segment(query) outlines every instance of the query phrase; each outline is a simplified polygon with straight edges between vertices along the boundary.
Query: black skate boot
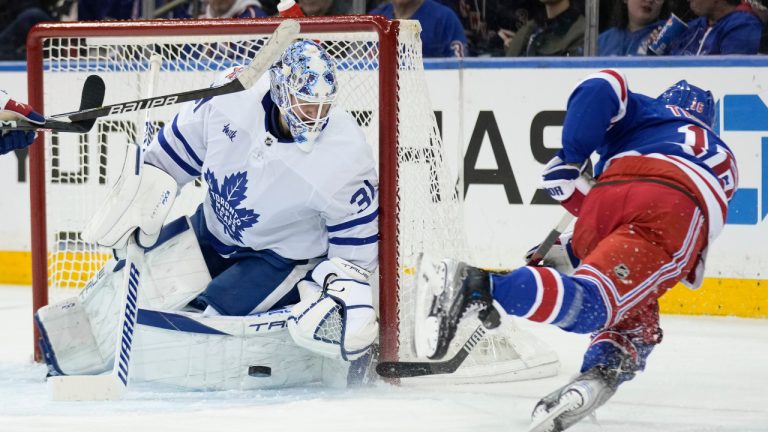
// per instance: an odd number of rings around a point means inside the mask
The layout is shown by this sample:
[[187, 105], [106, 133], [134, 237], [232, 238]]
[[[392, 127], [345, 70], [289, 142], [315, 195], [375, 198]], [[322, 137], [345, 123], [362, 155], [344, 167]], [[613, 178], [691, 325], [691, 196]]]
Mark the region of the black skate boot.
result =
[[622, 370], [601, 365], [594, 367], [580, 375], [570, 383], [551, 393], [538, 402], [532, 414], [532, 422], [529, 432], [562, 432], [585, 417], [591, 415], [610, 398], [614, 395], [619, 384], [618, 377]]
[[423, 258], [420, 262], [417, 274], [417, 283], [432, 285], [435, 289], [435, 293], [427, 320], [436, 321], [438, 332], [433, 354], [429, 355], [429, 359], [441, 359], [447, 353], [451, 340], [454, 338], [459, 321], [470, 312], [477, 311], [478, 317], [486, 328], [491, 329], [498, 327], [501, 321], [498, 311], [494, 308], [490, 288], [490, 273], [483, 270], [452, 259], [445, 259], [436, 263]]

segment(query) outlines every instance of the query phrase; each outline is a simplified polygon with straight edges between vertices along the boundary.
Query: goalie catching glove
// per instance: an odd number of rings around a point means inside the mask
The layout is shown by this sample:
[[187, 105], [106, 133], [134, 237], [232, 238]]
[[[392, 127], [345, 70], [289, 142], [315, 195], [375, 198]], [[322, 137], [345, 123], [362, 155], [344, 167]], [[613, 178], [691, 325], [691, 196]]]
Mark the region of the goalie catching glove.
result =
[[296, 344], [324, 356], [349, 361], [357, 359], [366, 353], [378, 334], [378, 324], [375, 311], [372, 305], [372, 290], [367, 281], [371, 273], [338, 257], [334, 257], [320, 263], [311, 273], [311, 280], [300, 281], [298, 285], [301, 301], [293, 306], [288, 322], [288, 329]]
[[588, 161], [578, 164], [567, 163], [562, 159], [565, 157], [562, 148], [547, 164], [542, 175], [542, 186], [546, 193], [556, 200], [560, 202], [563, 207], [571, 213], [578, 216], [581, 207], [584, 199], [591, 188], [590, 182], [583, 174]]
[[156, 242], [163, 224], [172, 206], [177, 194], [177, 183], [168, 173], [154, 166], [143, 164], [141, 150], [138, 145], [129, 143], [126, 147], [126, 155], [121, 175], [104, 202], [82, 233], [83, 240], [118, 250], [126, 246], [129, 235], [135, 230], [139, 231], [138, 241], [141, 246], [147, 248]]

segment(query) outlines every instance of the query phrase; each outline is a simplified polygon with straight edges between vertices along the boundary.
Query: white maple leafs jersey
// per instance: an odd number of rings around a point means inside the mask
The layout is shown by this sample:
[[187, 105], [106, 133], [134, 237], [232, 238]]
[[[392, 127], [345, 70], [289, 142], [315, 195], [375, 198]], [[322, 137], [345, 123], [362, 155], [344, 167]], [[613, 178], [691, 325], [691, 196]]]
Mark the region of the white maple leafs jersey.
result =
[[163, 127], [145, 154], [145, 162], [166, 170], [181, 186], [202, 175], [208, 186], [203, 208], [207, 227], [214, 237], [213, 245], [221, 255], [226, 256], [243, 247], [259, 250], [269, 249], [286, 258], [305, 259], [337, 256], [372, 271], [377, 264], [378, 244], [378, 180], [371, 148], [353, 117], [342, 109], [332, 109], [328, 124], [309, 153], [303, 151], [292, 141], [272, 135], [269, 126], [274, 106], [269, 94], [270, 78], [266, 74], [249, 90], [185, 104], [172, 122]]

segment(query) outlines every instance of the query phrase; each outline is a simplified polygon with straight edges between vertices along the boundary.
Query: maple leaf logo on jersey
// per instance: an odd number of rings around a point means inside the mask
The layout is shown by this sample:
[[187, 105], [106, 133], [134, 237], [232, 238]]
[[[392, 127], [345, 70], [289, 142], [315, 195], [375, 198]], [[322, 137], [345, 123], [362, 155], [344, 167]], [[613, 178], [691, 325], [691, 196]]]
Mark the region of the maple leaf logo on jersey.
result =
[[208, 169], [203, 176], [208, 184], [208, 193], [211, 200], [211, 204], [218, 221], [223, 225], [226, 233], [236, 242], [242, 243], [242, 231], [257, 223], [259, 215], [250, 209], [238, 207], [246, 197], [245, 193], [247, 189], [247, 172], [239, 172], [225, 177], [220, 189], [216, 176]]

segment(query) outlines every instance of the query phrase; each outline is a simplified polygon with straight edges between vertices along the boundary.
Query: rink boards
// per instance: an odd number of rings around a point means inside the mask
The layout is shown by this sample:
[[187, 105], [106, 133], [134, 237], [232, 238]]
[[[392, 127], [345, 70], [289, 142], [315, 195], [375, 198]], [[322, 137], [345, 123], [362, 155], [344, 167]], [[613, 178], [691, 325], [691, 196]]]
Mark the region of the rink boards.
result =
[[[467, 234], [477, 264], [495, 268], [511, 268], [522, 264], [523, 253], [541, 240], [561, 216], [562, 210], [548, 200], [537, 184], [543, 165], [560, 145], [559, 138], [567, 96], [581, 78], [604, 67], [619, 67], [626, 74], [631, 90], [655, 96], [681, 78], [711, 90], [718, 101], [718, 130], [735, 154], [740, 166], [740, 188], [731, 204], [728, 223], [719, 239], [711, 248], [704, 287], [695, 293], [678, 286], [663, 298], [663, 310], [668, 312], [768, 317], [768, 292], [763, 269], [768, 267], [768, 248], [763, 247], [762, 239], [768, 239], [768, 228], [763, 221], [768, 211], [768, 109], [765, 104], [768, 81], [768, 60], [756, 56], [694, 59], [606, 59], [599, 61], [584, 59], [535, 60], [475, 59], [465, 61], [437, 60], [426, 63], [430, 95], [440, 123], [448, 160], [462, 176]], [[22, 156], [11, 154], [0, 158], [0, 182], [4, 198], [0, 203], [0, 283], [30, 283], [28, 174]], [[24, 63], [0, 63], [3, 87], [16, 97], [24, 98], [27, 92]]]

